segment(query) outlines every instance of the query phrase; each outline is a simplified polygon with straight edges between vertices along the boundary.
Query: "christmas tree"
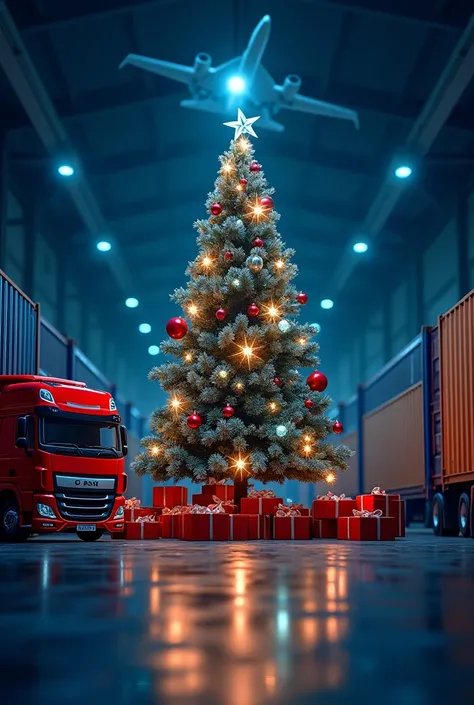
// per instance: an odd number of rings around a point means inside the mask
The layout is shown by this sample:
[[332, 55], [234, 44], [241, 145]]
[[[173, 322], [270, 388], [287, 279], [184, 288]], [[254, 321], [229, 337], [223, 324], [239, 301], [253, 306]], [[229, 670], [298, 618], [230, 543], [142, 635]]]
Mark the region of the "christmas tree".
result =
[[[273, 189], [269, 187], [260, 164], [254, 158], [254, 149], [245, 134], [255, 135], [252, 124], [258, 117], [247, 120], [239, 110], [239, 121], [228, 124], [237, 130], [229, 148], [220, 158], [221, 164], [215, 186], [206, 203], [210, 218], [196, 221], [198, 256], [187, 268], [188, 286], [176, 290], [171, 297], [185, 314], [168, 322], [167, 332], [171, 339], [162, 344], [162, 352], [176, 359], [153, 369], [148, 377], [158, 381], [169, 396], [167, 406], [154, 412], [151, 421], [152, 436], [143, 439], [144, 450], [133, 463], [138, 475], [149, 473], [157, 481], [176, 481], [188, 477], [201, 484], [211, 477], [217, 480], [234, 478], [237, 496], [245, 496], [248, 477], [264, 482], [282, 482], [289, 478], [306, 482], [335, 481], [337, 470], [345, 470], [351, 450], [326, 443], [328, 434], [342, 432], [342, 425], [326, 417], [330, 399], [323, 393], [327, 385], [326, 375], [315, 369], [318, 364], [315, 326], [297, 324], [296, 318], [309, 297], [295, 289], [291, 282], [297, 275], [297, 266], [291, 262], [295, 250], [286, 248], [277, 230], [279, 216], [274, 209]], [[299, 375], [300, 368], [314, 368], [306, 381]]]

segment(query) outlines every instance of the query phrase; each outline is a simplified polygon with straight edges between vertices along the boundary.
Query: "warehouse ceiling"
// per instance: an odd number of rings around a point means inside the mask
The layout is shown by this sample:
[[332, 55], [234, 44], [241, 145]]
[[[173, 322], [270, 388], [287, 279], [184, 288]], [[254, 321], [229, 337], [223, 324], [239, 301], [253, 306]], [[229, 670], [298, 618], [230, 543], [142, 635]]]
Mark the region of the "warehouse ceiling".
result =
[[[301, 93], [358, 110], [360, 119], [359, 132], [348, 122], [286, 112], [280, 116], [286, 130], [282, 135], [260, 130], [256, 153], [275, 192], [276, 207], [282, 216], [280, 230], [286, 243], [295, 248], [300, 272], [298, 286], [312, 294], [306, 317], [329, 328], [350, 319], [359, 325], [354, 309], [365, 310], [376, 286], [380, 293], [407, 262], [412, 252], [434, 237], [446, 221], [456, 185], [471, 179], [474, 171], [474, 88], [471, 82], [453, 101], [454, 108], [435, 127], [430, 144], [422, 149], [413, 132], [474, 12], [473, 0], [453, 3], [446, 0], [266, 0], [203, 1], [179, 0], [26, 0], [6, 3], [31, 60], [65, 130], [81, 164], [80, 174], [102, 217], [105, 238], [114, 240], [114, 265], [106, 266], [107, 254], [95, 251], [97, 233], [85, 228], [77, 198], [63, 197], [63, 189], [28, 117], [5, 76], [0, 75], [1, 108], [6, 126], [15, 130], [9, 134], [13, 176], [21, 188], [40, 196], [50, 227], [100, 296], [101, 305], [113, 307], [127, 328], [146, 320], [158, 334], [134, 338], [137, 351], [161, 340], [166, 319], [176, 311], [167, 302], [170, 291], [184, 283], [185, 264], [196, 255], [194, 219], [205, 216], [204, 201], [215, 180], [219, 154], [227, 148], [231, 135], [220, 116], [182, 109], [178, 103], [187, 96], [185, 86], [130, 68], [119, 70], [120, 61], [131, 52], [191, 65], [197, 52], [209, 52], [215, 66], [241, 53], [255, 25], [266, 12], [272, 15], [272, 31], [263, 62], [278, 84], [291, 72], [302, 77]], [[388, 186], [393, 160], [407, 145], [421, 156], [411, 181], [374, 225], [369, 216], [377, 198], [384, 203], [383, 185]], [[362, 261], [349, 250], [356, 239], [373, 240]], [[333, 311], [321, 312], [318, 301], [328, 295], [336, 301]], [[140, 308], [128, 312], [122, 303], [127, 296], [137, 296]]]

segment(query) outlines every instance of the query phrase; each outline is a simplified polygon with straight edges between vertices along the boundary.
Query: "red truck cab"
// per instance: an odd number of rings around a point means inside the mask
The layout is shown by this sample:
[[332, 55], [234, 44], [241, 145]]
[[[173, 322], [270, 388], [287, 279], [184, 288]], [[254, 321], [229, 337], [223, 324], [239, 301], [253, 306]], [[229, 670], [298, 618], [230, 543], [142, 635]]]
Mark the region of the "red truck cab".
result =
[[109, 393], [88, 388], [85, 383], [33, 375], [0, 376], [0, 541], [21, 541], [34, 534], [74, 531], [84, 541], [93, 541], [101, 537], [104, 532], [119, 532], [123, 530], [124, 514], [124, 494], [127, 484], [124, 459], [128, 451], [126, 430], [123, 425], [114, 400]]

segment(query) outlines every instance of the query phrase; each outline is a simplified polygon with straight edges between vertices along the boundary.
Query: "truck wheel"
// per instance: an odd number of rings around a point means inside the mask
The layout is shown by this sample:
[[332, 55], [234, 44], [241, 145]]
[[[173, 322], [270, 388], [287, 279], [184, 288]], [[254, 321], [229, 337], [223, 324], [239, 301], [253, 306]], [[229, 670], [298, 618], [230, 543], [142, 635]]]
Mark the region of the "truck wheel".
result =
[[20, 527], [21, 517], [17, 501], [13, 498], [7, 498], [0, 506], [0, 541], [11, 542], [19, 542], [26, 541], [31, 534]]
[[88, 542], [93, 542], [101, 538], [104, 532], [103, 530], [95, 530], [97, 531], [89, 532], [78, 532], [77, 534], [79, 538], [83, 541]]
[[444, 496], [440, 493], [436, 493], [433, 498], [432, 503], [432, 524], [435, 535], [440, 536], [457, 536], [459, 532], [457, 524], [451, 515], [450, 508], [446, 504]]
[[470, 501], [469, 497], [466, 493], [462, 493], [459, 500], [458, 507], [458, 522], [460, 535], [463, 537], [470, 537]]

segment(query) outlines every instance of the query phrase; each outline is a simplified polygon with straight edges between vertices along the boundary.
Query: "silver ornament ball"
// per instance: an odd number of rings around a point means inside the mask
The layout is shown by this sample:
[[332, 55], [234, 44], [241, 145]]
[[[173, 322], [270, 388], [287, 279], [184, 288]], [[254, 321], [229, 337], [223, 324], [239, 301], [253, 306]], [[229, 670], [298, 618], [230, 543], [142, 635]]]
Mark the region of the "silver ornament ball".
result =
[[246, 261], [246, 264], [251, 271], [254, 272], [260, 272], [263, 267], [263, 260], [260, 256], [256, 255], [252, 256], [249, 256]]
[[282, 425], [278, 425], [276, 428], [276, 434], [277, 436], [282, 438], [286, 436], [288, 432], [286, 426]]
[[290, 328], [291, 327], [289, 322], [285, 319], [283, 319], [278, 323], [278, 327], [281, 332], [286, 333]]

